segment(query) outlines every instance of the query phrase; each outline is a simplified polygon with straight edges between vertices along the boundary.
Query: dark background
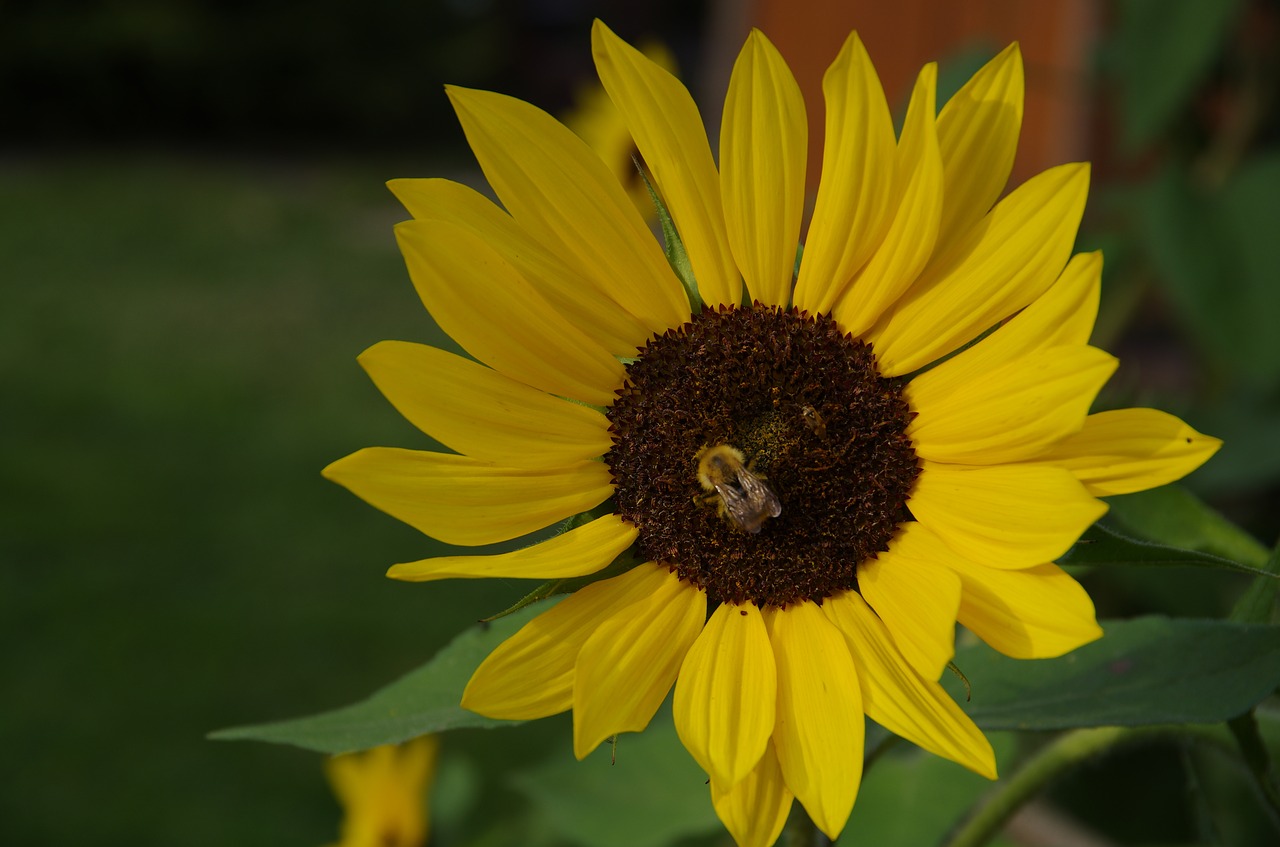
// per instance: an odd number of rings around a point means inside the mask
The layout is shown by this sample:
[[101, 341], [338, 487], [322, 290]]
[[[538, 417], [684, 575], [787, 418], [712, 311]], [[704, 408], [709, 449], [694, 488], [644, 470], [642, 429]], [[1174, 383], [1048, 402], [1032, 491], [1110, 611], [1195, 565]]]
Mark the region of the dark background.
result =
[[40, 149], [133, 148], [140, 144], [224, 154], [402, 151], [418, 155], [461, 155], [465, 148], [441, 89], [444, 83], [501, 90], [555, 111], [568, 106], [575, 87], [593, 74], [588, 41], [590, 20], [597, 15], [626, 37], [658, 35], [686, 55], [696, 42], [705, 13], [701, 2], [521, 2], [517, 0], [454, 0], [275, 3], [148, 0], [72, 1], [6, 3], [0, 37], [0, 101], [7, 105], [7, 144]]

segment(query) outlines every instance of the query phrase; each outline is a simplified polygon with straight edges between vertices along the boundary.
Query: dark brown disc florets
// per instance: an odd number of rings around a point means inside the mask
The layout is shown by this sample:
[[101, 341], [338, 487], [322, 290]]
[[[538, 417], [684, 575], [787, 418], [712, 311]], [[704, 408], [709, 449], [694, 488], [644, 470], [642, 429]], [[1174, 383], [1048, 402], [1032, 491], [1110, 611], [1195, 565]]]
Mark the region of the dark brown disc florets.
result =
[[[641, 556], [668, 565], [682, 578], [706, 590], [713, 601], [781, 606], [857, 587], [856, 566], [885, 550], [906, 515], [905, 503], [918, 473], [917, 457], [905, 431], [912, 416], [899, 381], [880, 376], [870, 346], [841, 332], [833, 318], [757, 305], [747, 308], [707, 309], [682, 326], [651, 340], [627, 368], [627, 378], [608, 414], [614, 444], [605, 457], [614, 477], [618, 513], [639, 528], [638, 546]], [[719, 444], [735, 448], [745, 470], [778, 499], [779, 514], [767, 507], [751, 521], [736, 521], [726, 502], [754, 488], [737, 481], [722, 495], [711, 489], [700, 459]]]

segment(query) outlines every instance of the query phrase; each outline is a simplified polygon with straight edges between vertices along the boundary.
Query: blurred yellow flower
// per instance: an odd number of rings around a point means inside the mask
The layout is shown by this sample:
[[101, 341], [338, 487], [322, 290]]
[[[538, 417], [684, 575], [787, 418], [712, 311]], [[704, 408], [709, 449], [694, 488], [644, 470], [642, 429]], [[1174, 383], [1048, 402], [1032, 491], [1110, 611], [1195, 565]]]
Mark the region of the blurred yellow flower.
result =
[[335, 756], [326, 761], [325, 770], [330, 783], [345, 812], [341, 828], [341, 839], [335, 847], [421, 847], [426, 844], [429, 830], [429, 814], [426, 796], [434, 779], [439, 740], [433, 736], [424, 736], [402, 744], [381, 746], [366, 751]]
[[389, 575], [406, 580], [491, 577], [552, 579], [597, 573], [630, 548], [643, 564], [582, 588], [528, 623], [476, 669], [462, 705], [494, 718], [531, 719], [573, 709], [575, 755], [583, 757], [614, 733], [643, 730], [674, 685], [674, 723], [685, 746], [710, 777], [711, 802], [740, 846], [773, 844], [796, 798], [823, 832], [837, 838], [856, 800], [864, 752], [864, 715], [923, 748], [994, 778], [995, 760], [987, 739], [937, 682], [953, 653], [957, 620], [1000, 651], [1019, 659], [1058, 656], [1101, 635], [1088, 594], [1054, 562], [1107, 507], [1098, 497], [1159, 486], [1199, 467], [1220, 445], [1159, 410], [1088, 411], [1117, 361], [1088, 343], [1099, 303], [1100, 254], [1070, 255], [1090, 181], [1087, 164], [1059, 165], [1004, 195], [1023, 116], [1023, 69], [1016, 44], [990, 61], [938, 112], [933, 64], [921, 70], [899, 138], [872, 62], [855, 33], [825, 76], [826, 139], [816, 206], [802, 240], [808, 122], [798, 86], [773, 45], [754, 31], [736, 61], [724, 107], [718, 167], [692, 97], [676, 78], [597, 23], [592, 37], [597, 69], [670, 211], [693, 273], [678, 277], [614, 173], [581, 139], [536, 107], [492, 92], [448, 90], [471, 146], [503, 208], [449, 180], [396, 180], [390, 186], [415, 218], [396, 229], [412, 280], [433, 317], [477, 362], [428, 346], [384, 341], [360, 356], [377, 385], [409, 420], [457, 453], [368, 448], [330, 465], [325, 474], [388, 513], [449, 544], [477, 546], [510, 540], [592, 509], [590, 518], [555, 538], [505, 555], [453, 556], [395, 565]]
[[[638, 172], [636, 162], [639, 152], [623, 117], [601, 85], [596, 82], [583, 85], [576, 94], [574, 108], [563, 117], [563, 122], [595, 151], [610, 169], [615, 179], [623, 186], [631, 200], [647, 220], [655, 216], [654, 204]], [[674, 55], [665, 45], [654, 41], [641, 45], [642, 53], [660, 67], [673, 75], [677, 73]]]

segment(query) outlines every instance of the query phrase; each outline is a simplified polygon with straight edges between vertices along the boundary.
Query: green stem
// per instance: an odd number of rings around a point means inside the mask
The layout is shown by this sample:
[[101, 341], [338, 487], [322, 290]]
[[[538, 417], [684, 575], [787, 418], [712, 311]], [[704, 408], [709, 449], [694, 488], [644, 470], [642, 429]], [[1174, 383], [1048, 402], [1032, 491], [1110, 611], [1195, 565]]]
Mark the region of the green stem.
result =
[[1213, 812], [1200, 781], [1197, 762], [1192, 754], [1191, 744], [1184, 742], [1177, 745], [1185, 781], [1184, 787], [1185, 803], [1194, 823], [1198, 844], [1215, 845], [1222, 845], [1223, 841], [1217, 827]]
[[803, 807], [797, 802], [789, 818], [784, 831], [782, 842], [786, 847], [815, 847], [820, 843], [818, 839], [819, 833], [816, 826]]
[[1202, 737], [1222, 746], [1224, 740], [1220, 732], [1214, 732], [1214, 727], [1189, 726], [1111, 727], [1081, 729], [1063, 735], [1041, 750], [991, 796], [989, 800], [963, 825], [947, 843], [947, 847], [980, 847], [997, 835], [1006, 823], [1022, 805], [1037, 794], [1053, 779], [1079, 763], [1121, 745], [1163, 736], [1189, 736]]
[[887, 733], [884, 739], [866, 755], [863, 765], [863, 775], [864, 779], [867, 772], [887, 751], [896, 746], [898, 742], [902, 740], [899, 736]]
[[1255, 713], [1251, 711], [1229, 721], [1228, 726], [1239, 746], [1241, 754], [1266, 805], [1267, 811], [1273, 823], [1280, 822], [1280, 788], [1277, 784], [1268, 752], [1261, 736]]

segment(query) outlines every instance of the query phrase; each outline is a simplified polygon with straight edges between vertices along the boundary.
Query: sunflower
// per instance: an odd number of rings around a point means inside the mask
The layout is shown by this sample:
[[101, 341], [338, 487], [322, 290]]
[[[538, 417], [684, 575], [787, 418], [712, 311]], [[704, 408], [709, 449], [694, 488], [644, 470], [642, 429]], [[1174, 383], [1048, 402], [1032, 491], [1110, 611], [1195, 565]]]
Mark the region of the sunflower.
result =
[[1017, 658], [1055, 657], [1101, 635], [1088, 594], [1054, 562], [1107, 507], [1096, 497], [1146, 489], [1186, 475], [1220, 444], [1156, 409], [1088, 412], [1117, 360], [1088, 344], [1098, 304], [1101, 256], [1070, 254], [1087, 193], [1088, 165], [1068, 164], [1041, 173], [1002, 198], [1022, 120], [1023, 72], [1016, 44], [992, 59], [938, 113], [933, 64], [920, 71], [899, 136], [865, 47], [851, 34], [824, 78], [826, 150], [812, 219], [802, 237], [807, 141], [804, 103], [787, 65], [762, 33], [752, 32], [736, 61], [724, 107], [718, 168], [691, 95], [676, 79], [596, 22], [592, 47], [602, 83], [627, 124], [675, 227], [666, 255], [604, 163], [577, 137], [537, 107], [493, 92], [447, 90], [499, 206], [449, 180], [395, 180], [389, 185], [415, 219], [396, 228], [412, 281], [429, 312], [477, 362], [429, 346], [383, 341], [360, 357], [378, 387], [409, 420], [455, 453], [368, 448], [330, 465], [325, 474], [388, 513], [449, 544], [479, 546], [513, 539], [577, 515], [571, 530], [513, 553], [436, 558], [393, 566], [396, 579], [585, 577], [622, 561], [634, 566], [588, 584], [529, 622], [481, 663], [463, 695], [463, 706], [494, 718], [531, 719], [573, 709], [574, 751], [580, 759], [614, 733], [643, 730], [674, 685], [674, 722], [684, 746], [708, 774], [714, 809], [740, 846], [773, 843], [795, 798], [830, 838], [840, 834], [858, 793], [864, 749], [864, 715], [919, 746], [994, 778], [992, 747], [937, 682], [953, 653], [956, 621], [1002, 652]]

